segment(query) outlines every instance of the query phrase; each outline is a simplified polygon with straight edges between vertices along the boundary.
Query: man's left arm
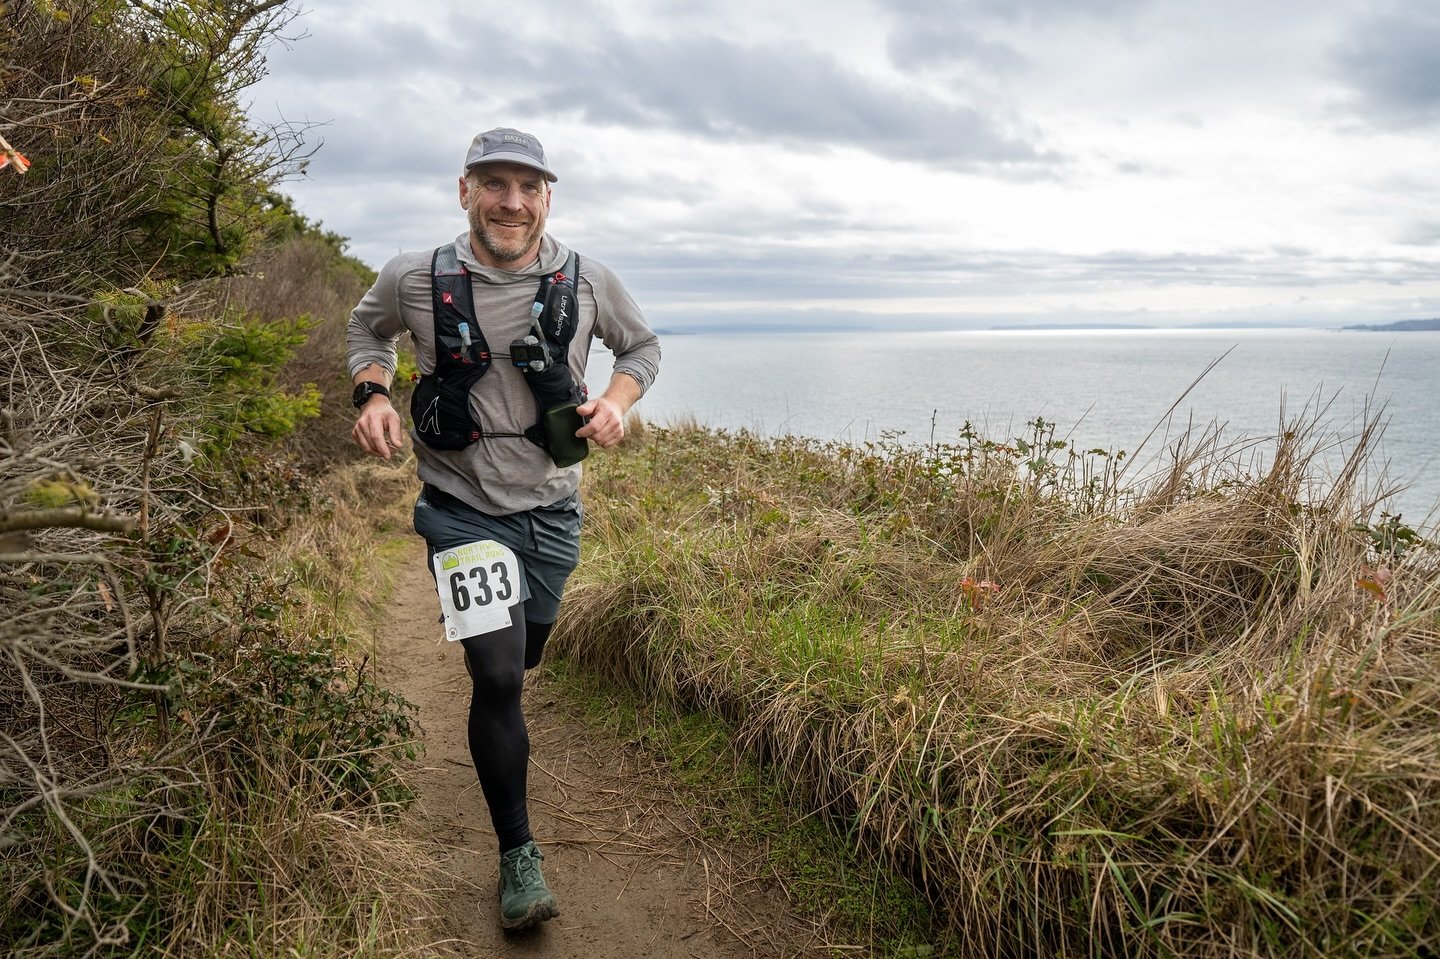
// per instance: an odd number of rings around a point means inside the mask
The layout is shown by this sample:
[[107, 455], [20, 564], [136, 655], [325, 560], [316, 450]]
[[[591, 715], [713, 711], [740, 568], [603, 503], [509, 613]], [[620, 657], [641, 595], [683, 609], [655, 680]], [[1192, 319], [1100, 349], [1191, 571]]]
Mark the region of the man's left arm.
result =
[[658, 372], [660, 357], [659, 341], [646, 322], [639, 308], [616, 276], [602, 265], [592, 260], [590, 273], [582, 272], [582, 278], [588, 282], [596, 300], [596, 333], [615, 356], [614, 371], [603, 394], [580, 405], [578, 412], [590, 421], [575, 434], [603, 448], [615, 447], [624, 439], [624, 417], [650, 386]]

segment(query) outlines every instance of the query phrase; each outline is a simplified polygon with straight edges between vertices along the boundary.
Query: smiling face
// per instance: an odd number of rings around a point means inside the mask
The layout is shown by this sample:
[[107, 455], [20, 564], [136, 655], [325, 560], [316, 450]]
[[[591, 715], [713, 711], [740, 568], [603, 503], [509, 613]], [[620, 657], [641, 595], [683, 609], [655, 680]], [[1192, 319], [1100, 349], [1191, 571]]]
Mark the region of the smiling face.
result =
[[460, 206], [468, 213], [471, 249], [477, 259], [486, 266], [513, 269], [525, 266], [537, 255], [550, 206], [551, 190], [545, 176], [537, 170], [518, 164], [505, 162], [482, 164], [474, 167], [459, 179]]

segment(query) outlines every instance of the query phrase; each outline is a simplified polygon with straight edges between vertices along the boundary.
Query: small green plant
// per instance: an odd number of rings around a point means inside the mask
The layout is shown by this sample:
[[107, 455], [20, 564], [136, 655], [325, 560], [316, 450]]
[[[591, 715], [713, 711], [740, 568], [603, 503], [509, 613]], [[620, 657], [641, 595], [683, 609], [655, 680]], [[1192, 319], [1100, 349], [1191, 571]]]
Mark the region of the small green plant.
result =
[[1398, 563], [1411, 551], [1436, 549], [1436, 544], [1424, 537], [1412, 527], [1402, 522], [1401, 515], [1381, 511], [1379, 521], [1371, 523], [1357, 523], [1355, 529], [1368, 539], [1373, 559], [1378, 562]]
[[228, 446], [241, 434], [248, 433], [277, 438], [290, 434], [305, 420], [319, 415], [320, 394], [315, 384], [307, 384], [299, 392], [287, 392], [278, 388], [276, 381], [280, 370], [306, 337], [306, 331], [315, 324], [309, 315], [273, 322], [242, 321], [224, 326], [216, 337], [205, 346], [204, 354], [216, 373], [213, 389], [218, 395], [232, 397], [234, 401], [225, 418], [212, 423], [208, 430], [215, 445]]

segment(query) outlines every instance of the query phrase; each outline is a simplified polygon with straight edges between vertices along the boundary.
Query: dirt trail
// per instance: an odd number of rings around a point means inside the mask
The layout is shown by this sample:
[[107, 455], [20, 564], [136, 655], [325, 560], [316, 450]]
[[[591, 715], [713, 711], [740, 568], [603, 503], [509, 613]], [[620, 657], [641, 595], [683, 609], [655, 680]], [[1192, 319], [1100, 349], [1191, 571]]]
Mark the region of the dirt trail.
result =
[[407, 821], [412, 837], [430, 843], [452, 880], [436, 927], [437, 955], [721, 959], [798, 955], [818, 948], [814, 928], [786, 912], [784, 894], [768, 879], [755, 852], [708, 845], [698, 837], [691, 809], [677, 800], [665, 773], [642, 753], [567, 716], [535, 672], [528, 675], [525, 702], [531, 740], [530, 805], [532, 830], [545, 856], [544, 873], [561, 906], [560, 917], [525, 933], [507, 934], [499, 929], [497, 899], [498, 867], [495, 839], [468, 754], [465, 724], [469, 688], [459, 645], [442, 642], [437, 621], [438, 605], [418, 541], [400, 566], [381, 632], [379, 659], [384, 681], [418, 706], [427, 751], [414, 778], [419, 798]]

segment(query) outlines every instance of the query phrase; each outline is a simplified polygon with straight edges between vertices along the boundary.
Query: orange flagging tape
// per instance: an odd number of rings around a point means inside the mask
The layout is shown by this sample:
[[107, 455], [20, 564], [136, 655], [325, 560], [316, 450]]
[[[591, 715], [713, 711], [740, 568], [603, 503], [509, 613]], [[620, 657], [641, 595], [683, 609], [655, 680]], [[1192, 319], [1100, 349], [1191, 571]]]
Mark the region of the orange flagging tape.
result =
[[13, 165], [16, 172], [22, 174], [28, 170], [30, 163], [24, 155], [15, 151], [11, 151], [0, 156], [0, 169]]
[[0, 136], [0, 170], [10, 165], [18, 173], [23, 174], [28, 170], [31, 164], [27, 157], [15, 150], [4, 138]]

